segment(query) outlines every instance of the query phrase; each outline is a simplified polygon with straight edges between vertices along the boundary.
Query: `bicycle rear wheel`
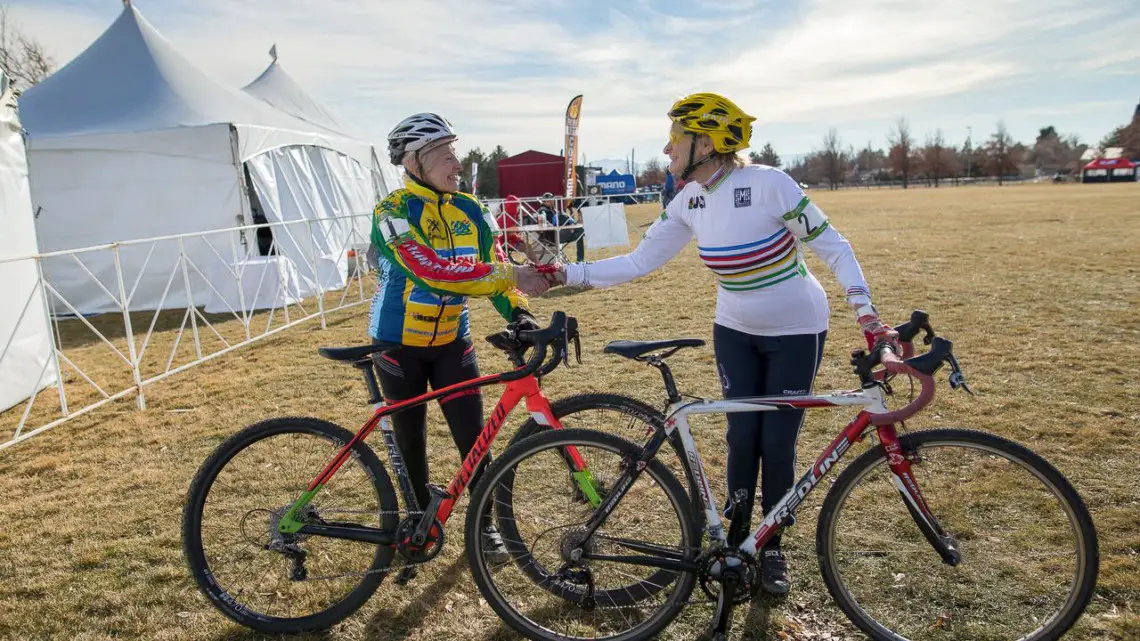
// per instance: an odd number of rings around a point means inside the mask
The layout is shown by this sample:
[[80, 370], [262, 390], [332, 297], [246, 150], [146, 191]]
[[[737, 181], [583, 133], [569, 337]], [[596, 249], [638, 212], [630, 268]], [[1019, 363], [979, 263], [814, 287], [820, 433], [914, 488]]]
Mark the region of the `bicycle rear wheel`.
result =
[[[556, 578], [575, 548], [584, 548], [595, 554], [646, 556], [645, 549], [663, 550], [677, 559], [693, 560], [699, 552], [701, 534], [688, 495], [674, 475], [657, 460], [652, 460], [612, 511], [603, 527], [586, 541], [582, 527], [595, 509], [575, 498], [572, 485], [550, 470], [564, 468], [563, 451], [573, 445], [596, 474], [607, 475], [622, 484], [622, 475], [641, 450], [638, 445], [614, 435], [589, 430], [565, 429], [543, 432], [514, 444], [493, 462], [471, 496], [466, 519], [466, 552], [474, 579], [485, 599], [509, 626], [533, 640], [602, 639], [629, 641], [653, 637], [678, 615], [693, 590], [695, 574], [671, 570], [654, 592], [631, 593], [637, 586], [656, 581], [663, 569], [633, 564], [592, 559], [575, 566], [588, 570], [589, 578]], [[491, 510], [506, 479], [514, 489], [515, 545], [525, 544], [528, 558], [549, 570], [540, 582], [513, 561], [496, 564], [485, 558], [480, 541], [481, 516]], [[519, 506], [523, 487], [528, 501], [534, 500], [536, 505]], [[560, 580], [563, 586], [555, 590], [549, 585]]]
[[943, 530], [955, 538], [962, 557], [957, 566], [946, 565], [920, 531], [903, 501], [890, 498], [895, 480], [881, 445], [861, 455], [838, 478], [822, 506], [817, 532], [817, 547], [823, 578], [837, 604], [860, 629], [877, 641], [979, 639], [1042, 641], [1057, 639], [1074, 624], [1091, 598], [1099, 565], [1097, 538], [1089, 512], [1071, 484], [1044, 459], [1020, 445], [991, 434], [959, 429], [938, 429], [899, 436], [904, 455], [911, 460], [914, 479]]
[[[203, 463], [191, 485], [183, 513], [183, 549], [189, 568], [199, 588], [224, 615], [243, 625], [263, 632], [290, 633], [329, 628], [354, 612], [370, 598], [386, 574], [395, 552], [391, 547], [323, 537], [279, 534], [277, 524], [286, 510], [354, 434], [332, 423], [310, 418], [279, 418], [252, 425], [223, 442]], [[398, 505], [389, 477], [375, 453], [363, 443], [357, 443], [344, 464], [298, 517], [302, 521], [348, 523], [395, 531]], [[302, 553], [304, 560], [299, 571], [295, 559]]]

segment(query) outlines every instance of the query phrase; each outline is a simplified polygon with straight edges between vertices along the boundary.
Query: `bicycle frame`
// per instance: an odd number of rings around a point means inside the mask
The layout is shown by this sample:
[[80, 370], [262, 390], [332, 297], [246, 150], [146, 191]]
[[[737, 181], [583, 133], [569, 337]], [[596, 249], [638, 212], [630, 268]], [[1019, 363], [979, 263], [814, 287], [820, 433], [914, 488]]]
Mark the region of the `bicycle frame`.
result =
[[[363, 441], [379, 426], [408, 511], [416, 513], [420, 509], [388, 416], [400, 411], [451, 395], [495, 384], [506, 384], [503, 393], [435, 511], [435, 517], [442, 525], [447, 522], [457, 501], [475, 473], [510, 412], [523, 400], [530, 415], [540, 425], [561, 429], [560, 425], [534, 374], [514, 380], [503, 381], [511, 372], [481, 377], [429, 392], [423, 395], [389, 405], [382, 402], [373, 403], [374, 413], [348, 444], [342, 447], [285, 513], [280, 522], [279, 531], [284, 534], [299, 533], [388, 545], [395, 544], [395, 533], [357, 525], [320, 525], [304, 523], [296, 517], [329, 481], [347, 460], [354, 445]], [[588, 468], [575, 447], [566, 448], [567, 459], [572, 468], [573, 476], [595, 505], [600, 503]], [[366, 370], [366, 379], [372, 373]]]
[[[643, 449], [639, 462], [628, 471], [629, 476], [617, 482], [615, 490], [596, 510], [585, 526], [589, 536], [601, 526], [669, 435], [676, 431], [681, 441], [692, 472], [696, 476], [710, 538], [721, 545], [727, 545], [725, 528], [687, 419], [689, 415], [812, 409], [841, 406], [863, 406], [862, 410], [823, 451], [811, 467], [764, 517], [762, 523], [737, 547], [740, 551], [753, 555], [777, 533], [802, 502], [845, 454], [852, 443], [862, 438], [872, 423], [872, 415], [888, 413], [882, 388], [876, 385], [862, 390], [821, 395], [748, 397], [725, 400], [706, 400], [673, 403], [669, 406], [664, 428], [653, 435]], [[910, 471], [911, 463], [902, 454], [894, 424], [876, 426], [878, 437], [885, 447], [894, 482], [927, 538], [945, 536], [928, 507]], [[641, 545], [631, 546], [666, 557], [591, 555], [583, 557], [670, 569], [697, 570], [696, 564], [684, 561], [663, 549]], [[939, 548], [945, 559], [948, 553]]]

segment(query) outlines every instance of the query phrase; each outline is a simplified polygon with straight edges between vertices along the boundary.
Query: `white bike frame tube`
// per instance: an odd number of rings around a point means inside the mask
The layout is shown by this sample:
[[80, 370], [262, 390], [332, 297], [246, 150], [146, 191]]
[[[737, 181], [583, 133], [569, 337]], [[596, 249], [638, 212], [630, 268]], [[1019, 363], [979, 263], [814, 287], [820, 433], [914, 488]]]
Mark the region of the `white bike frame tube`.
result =
[[[677, 431], [692, 473], [696, 475], [698, 488], [704, 505], [707, 531], [711, 539], [722, 545], [727, 545], [724, 524], [687, 419], [689, 414], [700, 414], [775, 411], [789, 409], [808, 409], [791, 407], [786, 404], [791, 401], [808, 402], [822, 402], [818, 407], [839, 406], [864, 406], [869, 413], [878, 413], [887, 411], [881, 388], [875, 387], [870, 389], [835, 393], [826, 395], [752, 397], [727, 400], [709, 400], [691, 401], [673, 404], [667, 409], [666, 433]], [[794, 511], [786, 507], [797, 494], [797, 483], [793, 485], [778, 504], [764, 519], [760, 526], [745, 541], [739, 549], [752, 555], [756, 553], [755, 538], [768, 522], [775, 520], [775, 516], [783, 511], [785, 518]]]

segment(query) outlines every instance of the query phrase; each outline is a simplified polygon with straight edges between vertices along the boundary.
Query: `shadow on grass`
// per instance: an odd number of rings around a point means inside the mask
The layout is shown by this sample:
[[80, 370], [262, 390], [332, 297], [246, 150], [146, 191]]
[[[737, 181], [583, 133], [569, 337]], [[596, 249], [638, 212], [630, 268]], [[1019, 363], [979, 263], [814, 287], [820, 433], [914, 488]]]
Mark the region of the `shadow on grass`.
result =
[[284, 639], [291, 641], [326, 641], [333, 638], [329, 631], [321, 631], [298, 634], [271, 634], [263, 633], [235, 625], [210, 638], [210, 641], [266, 641]]
[[466, 558], [461, 555], [444, 568], [438, 569], [428, 566], [421, 568], [422, 572], [438, 572], [439, 576], [429, 585], [420, 590], [414, 578], [407, 588], [396, 586], [391, 576], [383, 583], [390, 589], [398, 589], [408, 593], [408, 603], [398, 610], [388, 607], [381, 608], [372, 618], [362, 638], [371, 641], [387, 641], [391, 639], [403, 639], [409, 636], [410, 632], [418, 628], [429, 615], [438, 614], [440, 599], [466, 576]]

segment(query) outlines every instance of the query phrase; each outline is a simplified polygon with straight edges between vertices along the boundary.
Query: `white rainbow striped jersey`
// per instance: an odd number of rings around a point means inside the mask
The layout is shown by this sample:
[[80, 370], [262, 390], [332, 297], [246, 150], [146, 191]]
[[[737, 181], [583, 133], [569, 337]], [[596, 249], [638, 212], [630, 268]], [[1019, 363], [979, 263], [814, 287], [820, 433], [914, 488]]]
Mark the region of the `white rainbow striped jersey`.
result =
[[753, 335], [785, 335], [815, 333], [828, 329], [829, 312], [826, 292], [804, 264], [801, 246], [806, 245], [828, 265], [845, 290], [848, 303], [870, 304], [870, 291], [848, 241], [830, 225], [829, 221], [792, 178], [777, 168], [761, 165], [718, 171], [706, 184], [688, 183], [649, 229], [636, 249], [628, 254], [595, 262], [566, 265], [567, 286], [606, 287], [626, 282], [652, 272], [676, 255], [695, 237], [702, 262], [714, 272], [719, 282], [715, 322]]

